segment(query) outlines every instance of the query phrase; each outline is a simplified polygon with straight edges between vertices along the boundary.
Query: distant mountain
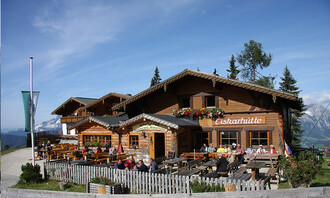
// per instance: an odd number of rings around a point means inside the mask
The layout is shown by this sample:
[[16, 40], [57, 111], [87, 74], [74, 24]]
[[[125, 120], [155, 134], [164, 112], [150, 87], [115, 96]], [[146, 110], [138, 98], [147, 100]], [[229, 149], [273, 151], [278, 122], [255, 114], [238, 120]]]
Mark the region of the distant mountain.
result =
[[58, 116], [56, 117], [51, 119], [47, 121], [45, 121], [35, 126], [35, 131], [61, 131], [62, 129], [61, 121], [60, 120], [60, 116]]
[[[321, 104], [312, 103], [307, 106], [308, 109], [305, 112], [301, 119], [301, 123], [305, 131], [303, 135], [302, 141], [303, 143], [305, 139], [306, 138], [310, 132], [310, 134], [306, 141], [306, 145], [302, 145], [305, 146], [311, 146], [312, 144], [317, 145], [320, 147], [324, 147], [321, 145], [330, 145], [330, 111], [329, 109], [325, 110], [325, 107]], [[324, 111], [324, 113], [322, 117], [321, 116]], [[317, 122], [318, 119], [320, 119], [318, 123]], [[316, 125], [314, 124], [317, 123]]]
[[[3, 131], [1, 134], [1, 149], [6, 149], [19, 148], [26, 147], [27, 131], [26, 133], [22, 127], [21, 129], [13, 130], [4, 133]], [[60, 117], [58, 116], [54, 118], [47, 121], [45, 121], [35, 126], [35, 130], [36, 132], [45, 131], [60, 131], [62, 130], [61, 126]]]

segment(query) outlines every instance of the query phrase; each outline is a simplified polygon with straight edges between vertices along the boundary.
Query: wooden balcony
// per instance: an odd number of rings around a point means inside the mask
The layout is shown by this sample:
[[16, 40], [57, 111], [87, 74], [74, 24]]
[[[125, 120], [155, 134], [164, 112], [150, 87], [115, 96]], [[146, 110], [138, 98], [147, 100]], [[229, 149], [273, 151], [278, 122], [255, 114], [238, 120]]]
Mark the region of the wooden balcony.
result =
[[87, 116], [65, 116], [67, 117], [62, 117], [61, 119], [61, 123], [74, 123], [81, 120]]

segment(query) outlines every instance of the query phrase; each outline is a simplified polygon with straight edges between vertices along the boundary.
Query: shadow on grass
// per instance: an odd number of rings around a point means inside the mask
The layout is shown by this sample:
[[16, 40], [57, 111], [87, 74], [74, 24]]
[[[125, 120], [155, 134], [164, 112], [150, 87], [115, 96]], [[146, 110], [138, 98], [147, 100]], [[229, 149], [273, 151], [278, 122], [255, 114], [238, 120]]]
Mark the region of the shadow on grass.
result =
[[311, 186], [312, 187], [319, 187], [326, 186], [330, 186], [330, 183], [329, 182], [325, 183], [315, 182], [316, 183], [312, 183]]

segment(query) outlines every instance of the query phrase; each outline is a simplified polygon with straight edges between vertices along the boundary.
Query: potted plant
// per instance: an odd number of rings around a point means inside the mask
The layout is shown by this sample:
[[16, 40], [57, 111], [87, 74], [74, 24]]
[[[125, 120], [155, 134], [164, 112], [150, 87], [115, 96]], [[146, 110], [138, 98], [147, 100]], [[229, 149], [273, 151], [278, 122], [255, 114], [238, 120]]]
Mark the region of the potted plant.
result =
[[98, 177], [92, 178], [87, 187], [88, 193], [108, 194], [122, 194], [123, 192], [122, 184], [114, 182], [107, 178], [100, 176]]

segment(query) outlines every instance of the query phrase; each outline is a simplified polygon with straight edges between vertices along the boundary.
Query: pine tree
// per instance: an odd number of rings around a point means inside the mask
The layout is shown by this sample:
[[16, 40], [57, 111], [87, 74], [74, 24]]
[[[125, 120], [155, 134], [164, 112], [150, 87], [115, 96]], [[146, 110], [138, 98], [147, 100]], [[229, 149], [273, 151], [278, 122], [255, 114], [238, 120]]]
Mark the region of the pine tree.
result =
[[242, 73], [242, 78], [253, 83], [256, 81], [256, 76], [257, 70], [258, 68], [262, 69], [267, 67], [269, 66], [272, 59], [272, 55], [270, 54], [266, 54], [262, 49], [262, 44], [254, 41], [255, 40], [250, 40], [249, 43], [244, 44], [245, 48], [237, 57], [237, 61], [243, 66]]
[[237, 75], [239, 74], [240, 70], [238, 70], [238, 66], [235, 65], [236, 60], [235, 59], [234, 55], [232, 55], [231, 58], [230, 62], [229, 60], [230, 66], [229, 64], [229, 69], [225, 70], [230, 73], [227, 76], [227, 78], [231, 79], [238, 80]]
[[259, 77], [258, 80], [256, 80], [254, 84], [255, 84], [266, 87], [272, 89], [274, 89], [274, 82], [276, 77], [274, 76], [269, 75], [268, 77], [266, 76]]
[[[286, 140], [289, 146], [293, 149], [299, 148], [300, 146], [302, 134], [304, 131], [301, 126], [300, 119], [302, 117], [303, 113], [306, 109], [302, 98], [298, 98], [299, 102], [299, 109], [290, 109], [290, 117], [291, 115], [290, 123], [291, 127], [288, 136], [287, 140]], [[283, 73], [283, 77], [281, 77], [282, 82], [278, 83], [280, 84], [280, 90], [286, 92], [297, 95], [298, 96], [300, 92], [299, 88], [296, 85], [297, 82], [293, 77], [287, 66], [286, 66]]]
[[150, 87], [151, 87], [159, 83], [160, 83], [161, 79], [159, 73], [159, 72], [157, 65], [154, 72], [154, 76], [152, 77]]

